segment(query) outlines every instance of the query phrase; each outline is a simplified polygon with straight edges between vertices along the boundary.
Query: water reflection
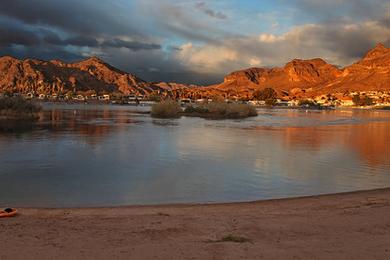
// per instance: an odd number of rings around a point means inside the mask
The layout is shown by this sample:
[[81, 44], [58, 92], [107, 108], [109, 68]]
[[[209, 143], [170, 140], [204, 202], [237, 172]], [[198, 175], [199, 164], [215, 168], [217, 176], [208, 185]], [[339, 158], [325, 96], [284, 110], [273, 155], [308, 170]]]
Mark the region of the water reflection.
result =
[[348, 149], [359, 154], [364, 161], [372, 166], [383, 164], [388, 164], [390, 160], [390, 130], [390, 124], [382, 122], [370, 122], [370, 123], [351, 125], [338, 125], [315, 127], [289, 127], [277, 130], [282, 132], [285, 147], [292, 151], [299, 149], [312, 150], [313, 152], [322, 150], [333, 145], [342, 146], [342, 149]]
[[260, 110], [258, 117], [245, 120], [212, 121], [196, 118], [183, 118], [176, 120], [155, 120], [144, 114], [146, 107], [135, 112], [134, 108], [109, 106], [70, 106], [58, 107], [45, 107], [44, 115], [36, 125], [22, 134], [11, 132], [0, 132], [0, 181], [3, 187], [0, 191], [0, 205], [5, 204], [28, 206], [90, 206], [187, 202], [236, 201], [325, 193], [390, 186], [390, 146], [390, 113], [370, 111], [319, 111], [281, 110]]
[[24, 122], [9, 120], [0, 120], [0, 137], [2, 133], [3, 134], [6, 134], [17, 135], [32, 131], [35, 129], [36, 125], [34, 122]]
[[57, 138], [67, 133], [81, 137], [99, 137], [99, 139], [112, 133], [112, 132], [125, 130], [128, 124], [138, 124], [142, 123], [142, 120], [130, 116], [133, 112], [120, 110], [111, 110], [109, 106], [104, 109], [97, 109], [93, 107], [88, 109], [81, 107], [77, 107], [74, 109], [61, 109], [49, 107], [41, 113], [38, 122], [0, 121], [0, 137], [7, 135], [7, 137], [14, 134], [26, 134], [41, 131], [49, 131], [52, 138]]

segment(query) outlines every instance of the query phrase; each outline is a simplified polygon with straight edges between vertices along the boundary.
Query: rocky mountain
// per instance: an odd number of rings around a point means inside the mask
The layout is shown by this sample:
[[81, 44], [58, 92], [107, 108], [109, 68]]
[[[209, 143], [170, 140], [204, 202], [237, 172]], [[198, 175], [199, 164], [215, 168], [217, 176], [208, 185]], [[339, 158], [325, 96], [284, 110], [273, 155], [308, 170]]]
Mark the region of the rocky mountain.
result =
[[164, 90], [156, 85], [148, 83], [134, 75], [115, 68], [101, 60], [95, 57], [74, 63], [66, 63], [58, 60], [46, 61], [28, 59], [24, 60], [19, 60], [9, 56], [0, 57], [0, 91], [5, 91], [25, 93], [29, 92], [46, 93], [65, 93], [71, 91], [86, 91], [93, 90], [97, 92], [121, 92], [125, 94], [147, 94], [155, 90]]
[[172, 91], [188, 89], [196, 88], [200, 87], [200, 86], [192, 84], [188, 85], [187, 84], [175, 83], [160, 82], [156, 83], [150, 83], [164, 90], [168, 91]]
[[252, 92], [257, 89], [268, 87], [272, 87], [280, 93], [287, 93], [293, 91], [302, 90], [306, 93], [316, 94], [352, 91], [383, 90], [390, 90], [390, 48], [386, 48], [383, 44], [378, 44], [375, 48], [369, 51], [364, 58], [356, 63], [341, 69], [329, 64], [321, 59], [301, 60], [297, 59], [287, 63], [284, 67], [278, 68], [253, 68], [237, 71], [230, 74], [224, 78], [224, 82], [209, 89], [210, 92], [218, 92], [223, 91], [242, 94]]
[[333, 81], [329, 82], [326, 86], [317, 88], [318, 90], [328, 92], [356, 91], [377, 90], [390, 90], [390, 48], [386, 48], [383, 44], [378, 44], [376, 47], [368, 52], [363, 59], [343, 69], [342, 74]]
[[267, 87], [272, 87], [281, 95], [300, 93], [306, 96], [331, 93], [344, 93], [350, 91], [385, 90], [390, 91], [390, 48], [386, 48], [383, 44], [378, 44], [375, 48], [369, 51], [362, 60], [344, 68], [339, 68], [321, 59], [302, 60], [296, 59], [279, 68], [252, 68], [233, 72], [226, 76], [221, 84], [204, 87], [174, 83], [168, 83], [164, 82], [154, 83], [147, 82], [130, 73], [124, 72], [95, 57], [73, 63], [66, 63], [58, 60], [46, 61], [28, 59], [21, 60], [8, 56], [0, 57], [0, 92], [6, 91], [26, 93], [34, 91], [38, 93], [62, 93], [94, 90], [99, 93], [106, 92], [121, 92], [125, 94], [148, 94], [154, 91], [171, 93], [173, 97], [180, 97], [203, 98], [217, 95], [227, 97], [235, 96], [240, 97], [250, 97], [254, 91]]

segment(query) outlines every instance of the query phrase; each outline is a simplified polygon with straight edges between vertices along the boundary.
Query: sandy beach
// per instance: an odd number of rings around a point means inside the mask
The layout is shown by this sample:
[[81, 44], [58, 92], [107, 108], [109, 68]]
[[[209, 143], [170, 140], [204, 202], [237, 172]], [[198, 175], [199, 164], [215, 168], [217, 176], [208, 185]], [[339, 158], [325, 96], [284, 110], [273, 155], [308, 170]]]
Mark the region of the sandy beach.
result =
[[19, 216], [8, 219], [0, 219], [0, 259], [183, 259], [390, 259], [390, 189], [300, 198], [241, 203], [206, 205], [185, 205], [137, 206], [110, 208], [50, 209], [37, 209], [25, 208], [19, 209]]

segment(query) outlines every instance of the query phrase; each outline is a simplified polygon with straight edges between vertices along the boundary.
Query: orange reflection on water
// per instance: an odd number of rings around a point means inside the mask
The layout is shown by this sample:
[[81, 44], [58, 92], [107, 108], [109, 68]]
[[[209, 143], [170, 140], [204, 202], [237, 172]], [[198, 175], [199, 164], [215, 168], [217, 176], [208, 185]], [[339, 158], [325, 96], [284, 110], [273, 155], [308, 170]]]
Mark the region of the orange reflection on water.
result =
[[350, 149], [360, 156], [368, 165], [375, 166], [385, 164], [390, 164], [390, 122], [368, 122], [370, 123], [358, 124], [309, 127], [288, 127], [279, 129], [283, 134], [284, 146], [290, 150], [294, 150], [302, 148], [306, 149], [310, 149], [314, 151], [318, 151], [328, 146], [340, 146], [340, 149]]

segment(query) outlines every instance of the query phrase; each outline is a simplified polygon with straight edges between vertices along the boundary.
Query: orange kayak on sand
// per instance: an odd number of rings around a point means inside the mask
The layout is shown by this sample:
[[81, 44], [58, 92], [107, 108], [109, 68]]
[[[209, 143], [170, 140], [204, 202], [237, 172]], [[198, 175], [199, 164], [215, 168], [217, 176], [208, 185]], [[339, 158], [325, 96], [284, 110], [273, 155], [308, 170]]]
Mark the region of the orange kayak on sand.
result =
[[1, 211], [0, 212], [0, 218], [12, 217], [16, 216], [17, 212], [17, 210], [13, 208], [7, 208]]

